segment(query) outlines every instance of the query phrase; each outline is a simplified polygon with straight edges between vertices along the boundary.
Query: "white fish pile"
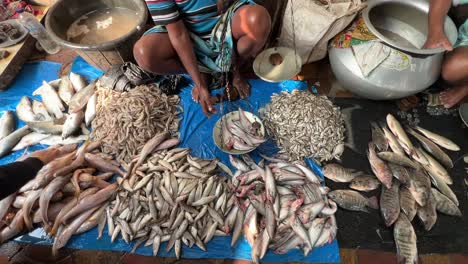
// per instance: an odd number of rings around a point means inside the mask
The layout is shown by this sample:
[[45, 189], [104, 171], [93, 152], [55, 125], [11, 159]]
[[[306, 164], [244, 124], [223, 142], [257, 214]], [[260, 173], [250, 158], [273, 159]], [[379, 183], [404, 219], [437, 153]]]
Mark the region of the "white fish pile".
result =
[[61, 248], [65, 246], [73, 235], [86, 232], [98, 225], [101, 233], [105, 223], [105, 209], [110, 198], [115, 195], [118, 186], [107, 182], [115, 174], [125, 175], [114, 161], [109, 159], [103, 153], [95, 153], [100, 144], [95, 142], [90, 144], [86, 143], [76, 150], [76, 145], [68, 145], [61, 147], [63, 154], [43, 167], [37, 174], [35, 178], [26, 184], [17, 192], [0, 201], [0, 229], [0, 242], [2, 243], [22, 233], [32, 229], [36, 225], [41, 225], [48, 234], [54, 237], [53, 250], [54, 254]]
[[120, 235], [128, 243], [136, 239], [133, 252], [141, 245], [152, 247], [153, 253], [156, 257], [162, 242], [169, 241], [166, 248], [167, 252], [174, 248], [176, 257], [180, 259], [182, 243], [190, 247], [194, 245], [206, 251], [206, 244], [215, 236], [226, 236], [229, 230], [225, 228], [227, 224], [226, 215], [235, 208], [236, 199], [228, 185], [226, 177], [220, 177], [216, 174], [219, 167], [226, 168], [216, 160], [203, 160], [190, 156], [190, 149], [172, 148], [180, 142], [177, 138], [169, 138], [167, 131], [157, 135], [147, 142], [139, 155], [128, 167], [128, 175], [123, 178], [118, 178], [119, 188], [118, 194], [106, 210], [108, 232], [113, 242]]
[[40, 87], [31, 94], [42, 97], [42, 101], [32, 100], [26, 96], [22, 97], [16, 108], [16, 113], [19, 119], [25, 122], [30, 129], [29, 134], [23, 138], [14, 146], [13, 151], [20, 150], [36, 144], [55, 145], [60, 145], [78, 143], [88, 139], [89, 131], [86, 124], [89, 126], [95, 115], [95, 107], [96, 101], [91, 99], [94, 97], [95, 84], [94, 82], [88, 85], [84, 77], [74, 73], [70, 73], [70, 77], [64, 76], [60, 79], [48, 83], [44, 81]]
[[337, 209], [336, 204], [327, 198], [328, 189], [320, 185], [321, 179], [303, 164], [299, 163], [290, 163], [284, 160], [266, 158], [272, 162], [266, 166], [262, 163], [256, 164], [249, 156], [243, 155], [243, 161], [231, 156], [231, 164], [239, 170], [234, 174], [232, 182], [235, 187], [235, 193], [240, 205], [227, 214], [226, 225], [233, 228], [233, 236], [231, 246], [235, 244], [242, 232], [252, 248], [251, 255], [253, 260], [257, 263], [262, 259], [269, 248], [278, 254], [286, 254], [290, 249], [301, 248], [306, 256], [316, 247], [322, 246], [333, 241], [336, 235], [337, 227], [334, 214]]
[[95, 118], [92, 123], [92, 132], [90, 138], [93, 140], [103, 141], [102, 152], [115, 156], [118, 161], [130, 162], [133, 157], [140, 152], [147, 141], [157, 134], [163, 131], [168, 131], [175, 137], [178, 133], [180, 119], [177, 117], [183, 110], [179, 104], [180, 99], [177, 95], [169, 96], [163, 93], [158, 87], [142, 85], [134, 88], [127, 92], [122, 92], [114, 91], [98, 85], [97, 96], [97, 113]]
[[261, 124], [256, 121], [251, 122], [244, 111], [239, 107], [239, 111], [235, 112], [236, 118], [227, 118], [227, 116], [223, 116], [221, 120], [221, 135], [223, 144], [225, 148], [229, 150], [233, 149], [243, 151], [248, 151], [254, 149], [259, 145], [265, 142], [267, 140], [260, 134]]
[[[382, 185], [382, 189], [379, 202], [374, 197], [368, 198], [355, 191], [347, 190], [336, 190], [329, 193], [329, 197], [341, 207], [348, 210], [369, 212], [368, 208], [379, 209], [387, 227], [393, 226], [398, 255], [408, 263], [416, 263], [418, 259], [417, 240], [412, 221], [417, 216], [427, 232], [431, 230], [437, 222], [438, 216], [437, 212], [448, 215], [461, 217], [458, 198], [449, 186], [454, 183], [448, 170], [454, 167], [450, 157], [441, 148], [453, 151], [460, 151], [459, 146], [450, 140], [442, 136], [421, 127], [403, 127], [393, 115], [388, 114], [386, 118], [386, 124], [371, 123], [372, 129], [372, 142], [369, 143], [368, 158], [374, 175], [363, 175], [350, 169], [343, 168], [336, 164], [328, 165], [324, 168], [324, 173], [327, 178], [337, 182], [351, 182], [350, 187], [360, 191], [371, 191]], [[414, 140], [410, 139], [409, 135], [413, 136]]]
[[339, 159], [344, 150], [344, 144], [345, 130], [343, 118], [339, 108], [334, 106], [333, 103], [324, 96], [317, 96], [305, 91], [300, 91], [296, 90], [291, 93], [284, 92], [280, 94], [276, 94], [272, 95], [270, 104], [262, 111], [264, 115], [264, 123], [269, 135], [271, 135], [277, 142], [279, 147], [289, 155], [291, 160], [300, 160], [307, 157], [311, 157], [321, 162], [330, 160], [334, 158]]

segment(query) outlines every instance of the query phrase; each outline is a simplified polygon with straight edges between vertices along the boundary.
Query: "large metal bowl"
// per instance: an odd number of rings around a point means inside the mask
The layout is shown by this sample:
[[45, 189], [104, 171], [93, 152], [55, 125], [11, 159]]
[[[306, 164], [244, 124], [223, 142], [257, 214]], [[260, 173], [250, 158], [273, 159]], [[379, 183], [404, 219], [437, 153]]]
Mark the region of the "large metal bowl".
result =
[[[429, 4], [427, 0], [374, 0], [369, 2], [368, 6], [363, 13], [363, 17], [369, 30], [378, 37], [380, 41], [394, 49], [391, 55], [395, 60], [389, 60], [375, 68], [369, 76], [364, 77], [357, 63], [351, 48], [342, 49], [330, 47], [329, 52], [331, 67], [338, 81], [347, 89], [361, 97], [378, 100], [398, 99], [415, 94], [427, 88], [437, 80], [440, 74], [442, 61], [444, 53], [443, 49], [421, 49], [427, 37]], [[455, 44], [457, 37], [457, 28], [451, 19], [447, 17], [445, 21], [445, 31], [450, 41]]]

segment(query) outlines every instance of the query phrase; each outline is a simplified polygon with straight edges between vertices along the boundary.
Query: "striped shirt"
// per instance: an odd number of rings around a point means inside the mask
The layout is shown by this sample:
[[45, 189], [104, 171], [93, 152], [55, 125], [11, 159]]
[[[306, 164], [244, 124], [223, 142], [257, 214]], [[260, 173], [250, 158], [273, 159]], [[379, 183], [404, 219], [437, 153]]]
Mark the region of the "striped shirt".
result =
[[453, 6], [464, 5], [464, 4], [468, 4], [468, 0], [453, 0]]
[[205, 39], [209, 38], [213, 29], [220, 17], [217, 12], [217, 0], [155, 0], [153, 1], [145, 0], [153, 20], [157, 26], [165, 26], [181, 19], [183, 20], [188, 30], [202, 38]]

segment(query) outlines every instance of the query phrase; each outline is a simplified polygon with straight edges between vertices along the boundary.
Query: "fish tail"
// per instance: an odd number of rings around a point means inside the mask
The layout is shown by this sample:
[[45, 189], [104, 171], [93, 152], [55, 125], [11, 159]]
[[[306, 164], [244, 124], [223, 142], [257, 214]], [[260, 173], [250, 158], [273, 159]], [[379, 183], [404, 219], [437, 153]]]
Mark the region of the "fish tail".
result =
[[374, 209], [379, 209], [379, 204], [378, 200], [376, 196], [371, 196], [373, 197], [368, 198], [368, 207]]

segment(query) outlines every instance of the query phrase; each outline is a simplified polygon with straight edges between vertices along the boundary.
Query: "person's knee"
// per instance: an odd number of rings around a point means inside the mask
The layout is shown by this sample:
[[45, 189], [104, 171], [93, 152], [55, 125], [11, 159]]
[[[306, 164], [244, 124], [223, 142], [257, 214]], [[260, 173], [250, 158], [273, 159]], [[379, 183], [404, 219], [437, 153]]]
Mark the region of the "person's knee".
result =
[[244, 34], [254, 41], [259, 44], [264, 44], [268, 38], [271, 28], [271, 19], [269, 14], [267, 10], [263, 6], [259, 5], [246, 5], [240, 10], [241, 24], [240, 26]]
[[150, 70], [151, 67], [150, 62], [148, 59], [149, 57], [148, 55], [150, 46], [149, 46], [147, 41], [145, 41], [145, 36], [141, 37], [136, 43], [133, 48], [133, 53], [135, 60], [140, 67], [145, 70]]
[[468, 72], [467, 74], [468, 57], [465, 53], [458, 50], [455, 50], [447, 54], [442, 64], [442, 68], [441, 72], [442, 78], [446, 81], [450, 83], [457, 83], [467, 78]]

